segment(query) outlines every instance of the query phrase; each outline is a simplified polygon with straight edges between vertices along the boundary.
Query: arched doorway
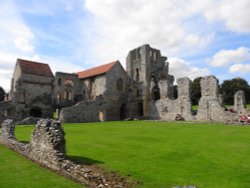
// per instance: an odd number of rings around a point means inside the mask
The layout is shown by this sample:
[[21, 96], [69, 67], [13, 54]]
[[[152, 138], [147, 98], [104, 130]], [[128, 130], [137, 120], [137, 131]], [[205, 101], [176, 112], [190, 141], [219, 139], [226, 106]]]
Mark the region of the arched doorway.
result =
[[127, 112], [126, 104], [122, 104], [120, 108], [120, 120], [124, 120], [126, 117], [126, 110]]
[[34, 107], [30, 109], [30, 116], [34, 117], [38, 117], [38, 118], [42, 117], [42, 112], [40, 108], [38, 107]]

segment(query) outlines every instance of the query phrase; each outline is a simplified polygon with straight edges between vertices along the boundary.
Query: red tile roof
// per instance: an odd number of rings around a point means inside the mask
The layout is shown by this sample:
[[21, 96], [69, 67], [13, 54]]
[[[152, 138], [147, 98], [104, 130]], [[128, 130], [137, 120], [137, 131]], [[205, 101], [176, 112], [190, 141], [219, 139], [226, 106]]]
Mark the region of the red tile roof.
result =
[[113, 66], [114, 64], [119, 63], [119, 61], [115, 61], [115, 62], [110, 63], [96, 67], [83, 71], [79, 72], [76, 73], [80, 79], [83, 79], [95, 76], [104, 74], [108, 72]]
[[20, 59], [17, 59], [17, 63], [19, 63], [21, 70], [23, 73], [28, 74], [40, 76], [49, 77], [54, 77], [52, 72], [48, 64], [40, 63], [32, 61]]

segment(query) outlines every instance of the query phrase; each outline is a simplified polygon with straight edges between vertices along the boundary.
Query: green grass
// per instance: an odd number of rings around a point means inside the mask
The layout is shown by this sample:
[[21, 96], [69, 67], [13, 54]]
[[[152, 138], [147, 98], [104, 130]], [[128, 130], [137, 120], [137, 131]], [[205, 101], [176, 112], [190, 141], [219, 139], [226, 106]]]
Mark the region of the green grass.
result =
[[65, 188], [72, 187], [77, 188], [82, 186], [65, 178], [54, 173], [30, 161], [22, 156], [0, 144], [0, 187], [3, 188], [46, 188], [44, 187], [52, 188], [50, 187], [57, 188]]
[[[102, 166], [108, 169], [117, 171], [123, 175], [131, 177], [143, 183], [138, 187], [149, 188], [161, 188], [172, 187], [175, 185], [195, 185], [201, 188], [214, 188], [218, 187], [223, 188], [250, 188], [250, 127], [244, 126], [231, 126], [202, 124], [180, 123], [149, 122], [141, 121], [133, 121], [131, 122], [112, 122], [96, 123], [74, 124], [65, 124], [64, 129], [66, 133], [67, 149], [67, 153], [71, 158], [97, 164]], [[20, 140], [28, 141], [33, 127], [17, 127], [17, 135]]]

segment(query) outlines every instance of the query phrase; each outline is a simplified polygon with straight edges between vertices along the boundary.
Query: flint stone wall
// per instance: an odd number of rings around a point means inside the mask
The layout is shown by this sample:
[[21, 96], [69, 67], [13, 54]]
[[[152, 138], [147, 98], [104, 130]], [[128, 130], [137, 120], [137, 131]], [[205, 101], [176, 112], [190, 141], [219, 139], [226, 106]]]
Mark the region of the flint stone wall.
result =
[[52, 120], [48, 119], [43, 119], [39, 121], [38, 121], [36, 125], [36, 128], [32, 134], [31, 138], [30, 147], [30, 156], [41, 162], [47, 166], [53, 165], [56, 166], [58, 165], [53, 163], [62, 160], [66, 158], [66, 149], [65, 145], [64, 132], [59, 121]]
[[127, 188], [132, 187], [133, 183], [136, 184], [136, 182], [130, 182], [128, 183], [125, 179], [114, 172], [106, 172], [96, 166], [92, 167], [90, 165], [78, 164], [66, 159], [65, 141], [64, 136], [64, 132], [59, 121], [52, 120], [48, 119], [43, 119], [38, 122], [32, 136], [30, 144], [26, 144], [16, 141], [15, 134], [15, 124], [13, 124], [13, 120], [7, 119], [2, 124], [2, 132], [0, 138], [0, 143], [6, 145], [10, 148], [20, 153], [34, 161], [40, 164], [58, 172], [73, 179], [78, 182], [93, 188]]
[[200, 121], [210, 121], [229, 122], [234, 122], [238, 120], [238, 115], [224, 110], [224, 108], [221, 103], [221, 101], [218, 94], [218, 80], [213, 76], [208, 76], [203, 78], [202, 78], [200, 82], [201, 86], [201, 92], [202, 96], [199, 102], [198, 110], [197, 114], [196, 119]]
[[178, 90], [178, 99], [174, 100], [168, 98], [150, 102], [150, 110], [151, 118], [156, 119], [170, 120], [171, 121], [175, 120], [176, 115], [179, 114], [185, 119], [183, 120], [194, 120], [194, 118], [192, 114], [191, 107], [192, 106], [191, 99], [190, 91], [191, 81], [187, 78], [181, 78], [177, 80]]
[[7, 119], [3, 121], [1, 125], [2, 126], [2, 130], [1, 135], [3, 139], [8, 140], [16, 140], [15, 133], [15, 125], [13, 124], [13, 120], [9, 119]]
[[71, 107], [63, 108], [60, 113], [60, 121], [65, 122], [65, 123], [68, 122], [74, 123], [75, 122], [95, 122], [102, 121], [102, 117], [100, 117], [102, 113], [104, 119], [105, 121], [105, 103], [102, 97], [97, 97], [95, 100], [91, 101], [82, 101]]
[[243, 115], [247, 115], [246, 112], [247, 114], [246, 110], [247, 112], [246, 108], [245, 95], [244, 91], [240, 91], [242, 90], [238, 91], [237, 91], [234, 96], [234, 110], [239, 114]]

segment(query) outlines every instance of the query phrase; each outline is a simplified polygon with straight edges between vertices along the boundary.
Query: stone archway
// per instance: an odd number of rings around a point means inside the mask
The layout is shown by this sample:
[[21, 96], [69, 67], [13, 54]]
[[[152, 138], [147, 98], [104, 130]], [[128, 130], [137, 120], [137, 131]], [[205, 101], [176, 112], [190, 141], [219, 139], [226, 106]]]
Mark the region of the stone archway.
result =
[[30, 116], [34, 117], [38, 117], [38, 118], [42, 117], [42, 112], [41, 108], [37, 107], [32, 107], [34, 108], [31, 108], [29, 113], [30, 115]]

